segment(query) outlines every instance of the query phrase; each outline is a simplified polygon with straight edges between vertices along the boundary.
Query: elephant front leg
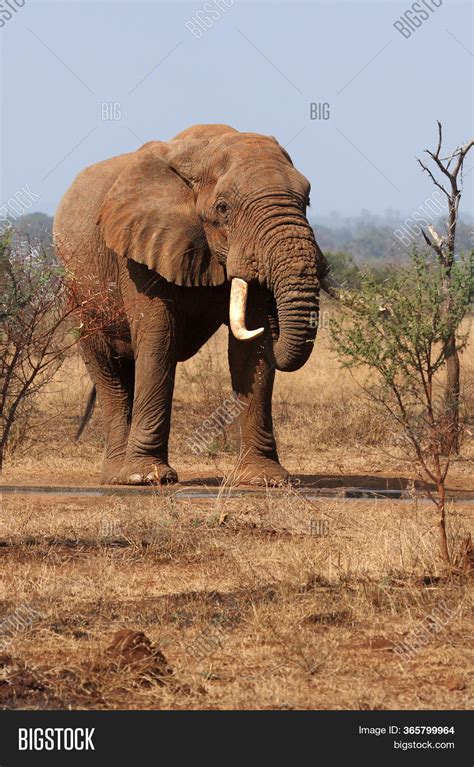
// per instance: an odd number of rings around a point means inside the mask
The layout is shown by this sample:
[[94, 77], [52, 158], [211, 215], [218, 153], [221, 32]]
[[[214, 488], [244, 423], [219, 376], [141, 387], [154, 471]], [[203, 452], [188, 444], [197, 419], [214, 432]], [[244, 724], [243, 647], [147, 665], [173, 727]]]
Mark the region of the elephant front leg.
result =
[[267, 329], [264, 335], [249, 341], [237, 341], [229, 330], [229, 362], [234, 394], [239, 399], [241, 443], [240, 454], [235, 476], [236, 482], [245, 484], [278, 485], [288, 481], [289, 475], [279, 462], [275, 438], [273, 433], [272, 412], [272, 396], [275, 372], [265, 353], [265, 344], [269, 343], [270, 331], [266, 317], [258, 310], [253, 312], [247, 311], [249, 328], [265, 325]]
[[135, 389], [132, 420], [124, 464], [122, 468], [120, 482], [127, 484], [159, 484], [176, 483], [178, 479], [176, 471], [168, 465], [168, 445], [176, 363], [171, 339], [167, 336], [160, 339], [155, 339], [152, 345], [146, 344], [146, 339], [142, 339], [136, 356], [135, 369]]

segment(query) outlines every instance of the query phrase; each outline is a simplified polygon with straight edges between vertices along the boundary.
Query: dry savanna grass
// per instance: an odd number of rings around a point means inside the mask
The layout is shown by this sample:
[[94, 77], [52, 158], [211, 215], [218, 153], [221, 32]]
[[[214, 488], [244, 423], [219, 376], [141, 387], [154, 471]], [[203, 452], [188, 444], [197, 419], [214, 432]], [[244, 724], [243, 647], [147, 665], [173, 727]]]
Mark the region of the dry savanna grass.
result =
[[[467, 578], [446, 580], [440, 575], [436, 521], [431, 505], [400, 502], [323, 500], [310, 502], [294, 490], [254, 497], [191, 501], [162, 497], [93, 499], [5, 498], [0, 552], [3, 568], [1, 602], [3, 616], [13, 616], [21, 605], [27, 623], [4, 642], [0, 659], [0, 706], [11, 708], [171, 708], [175, 709], [308, 708], [468, 708], [472, 703], [472, 596]], [[451, 512], [454, 537], [473, 526], [469, 508], [458, 504]], [[137, 659], [117, 652], [117, 631], [149, 650]]]
[[[468, 571], [446, 578], [441, 565], [435, 505], [419, 500], [343, 500], [336, 489], [356, 484], [375, 487], [415, 485], [416, 468], [401, 452], [391, 426], [364, 399], [351, 374], [341, 368], [330, 349], [324, 326], [309, 364], [296, 374], [277, 375], [274, 412], [282, 462], [302, 483], [335, 488], [334, 498], [307, 499], [296, 487], [232, 497], [224, 484], [217, 498], [178, 497], [158, 490], [149, 496], [79, 497], [4, 495], [0, 528], [1, 584], [0, 707], [7, 708], [339, 709], [468, 708], [473, 704], [472, 643], [472, 580]], [[96, 412], [80, 443], [72, 440], [90, 383], [77, 357], [69, 358], [42, 399], [34, 442], [9, 457], [3, 477], [8, 484], [97, 484], [102, 447], [100, 413]], [[221, 332], [190, 362], [180, 366], [175, 395], [170, 460], [184, 479], [219, 484], [234, 466], [238, 434], [232, 425], [201, 455], [193, 455], [186, 439], [230, 392], [225, 333]], [[449, 541], [454, 552], [473, 530], [472, 509], [459, 491], [472, 491], [472, 443], [467, 432], [461, 456], [453, 465], [447, 486], [459, 496], [449, 509]], [[473, 369], [472, 344], [462, 356], [465, 400], [469, 406]]]

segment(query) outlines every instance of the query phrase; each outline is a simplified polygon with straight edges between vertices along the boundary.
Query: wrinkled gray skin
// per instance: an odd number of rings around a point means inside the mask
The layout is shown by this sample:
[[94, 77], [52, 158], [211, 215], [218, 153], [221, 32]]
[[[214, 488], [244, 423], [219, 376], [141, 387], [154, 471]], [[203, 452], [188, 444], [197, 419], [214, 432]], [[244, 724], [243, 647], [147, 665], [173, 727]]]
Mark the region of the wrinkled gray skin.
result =
[[309, 183], [294, 167], [287, 153], [273, 137], [238, 132], [223, 124], [191, 127], [169, 142], [150, 142], [136, 152], [99, 163], [80, 174], [62, 200], [55, 219], [55, 243], [59, 257], [74, 276], [74, 297], [83, 307], [81, 317], [83, 324], [81, 347], [103, 411], [106, 443], [102, 477], [103, 483], [177, 482], [176, 472], [168, 465], [168, 440], [176, 362], [189, 359], [229, 317], [230, 280], [236, 276], [249, 284], [246, 318], [247, 329], [264, 327], [264, 334], [252, 340], [239, 341], [229, 332], [229, 360], [233, 390], [242, 402], [240, 419], [241, 441], [240, 481], [252, 483], [279, 483], [289, 477], [278, 458], [272, 423], [271, 402], [275, 369], [294, 372], [310, 357], [316, 333], [320, 282], [328, 270], [305, 215], [309, 197]]

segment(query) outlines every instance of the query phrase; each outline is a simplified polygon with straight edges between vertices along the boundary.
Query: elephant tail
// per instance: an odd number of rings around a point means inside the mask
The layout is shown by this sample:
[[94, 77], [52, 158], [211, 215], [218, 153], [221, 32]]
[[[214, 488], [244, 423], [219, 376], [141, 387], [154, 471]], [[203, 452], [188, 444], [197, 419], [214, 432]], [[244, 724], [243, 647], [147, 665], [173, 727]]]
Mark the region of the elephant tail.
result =
[[94, 384], [93, 384], [90, 390], [85, 410], [74, 438], [77, 443], [81, 436], [91, 417], [94, 410], [96, 399], [96, 388]]

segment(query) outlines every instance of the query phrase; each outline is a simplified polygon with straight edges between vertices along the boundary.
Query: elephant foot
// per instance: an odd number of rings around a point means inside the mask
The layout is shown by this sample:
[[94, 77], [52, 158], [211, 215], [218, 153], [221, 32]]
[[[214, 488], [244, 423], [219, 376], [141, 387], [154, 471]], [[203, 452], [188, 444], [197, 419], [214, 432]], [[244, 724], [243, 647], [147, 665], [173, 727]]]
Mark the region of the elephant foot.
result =
[[114, 484], [137, 485], [154, 485], [173, 484], [178, 482], [177, 472], [163, 461], [153, 461], [148, 458], [146, 462], [135, 461], [126, 462], [121, 468], [120, 474]]
[[236, 484], [245, 484], [257, 486], [269, 486], [273, 487], [287, 485], [290, 480], [290, 476], [287, 470], [282, 467], [278, 461], [256, 455], [253, 459], [246, 455], [245, 462], [238, 465], [235, 472], [235, 480]]
[[105, 459], [102, 468], [100, 480], [101, 484], [117, 484], [121, 475], [125, 456], [122, 456], [117, 459]]

